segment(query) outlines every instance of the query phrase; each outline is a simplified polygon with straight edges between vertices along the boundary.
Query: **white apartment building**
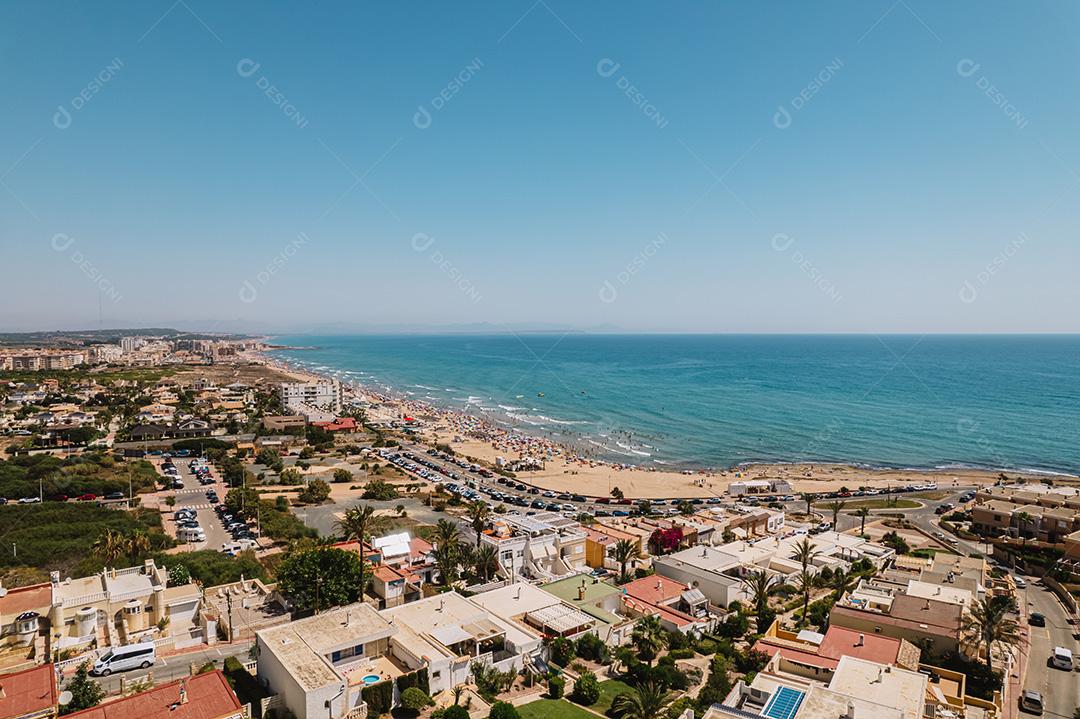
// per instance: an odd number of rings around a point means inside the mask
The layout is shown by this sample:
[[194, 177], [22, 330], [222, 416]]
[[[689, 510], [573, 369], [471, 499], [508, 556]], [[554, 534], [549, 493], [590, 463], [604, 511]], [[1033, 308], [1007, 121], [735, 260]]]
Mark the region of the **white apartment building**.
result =
[[[304, 414], [310, 421], [331, 421], [342, 412], [342, 395], [340, 381], [334, 380], [327, 382], [297, 383], [282, 383], [280, 387], [282, 407], [286, 414]], [[330, 418], [325, 420], [321, 416], [315, 419], [311, 416], [320, 412]]]
[[[480, 535], [480, 541], [496, 547], [498, 560], [504, 574], [513, 578], [537, 579], [548, 580], [587, 571], [585, 546], [587, 535], [578, 522], [553, 512], [541, 512], [532, 516], [498, 515]], [[464, 534], [475, 541], [475, 534], [470, 526], [464, 525]]]
[[[654, 559], [656, 573], [701, 590], [712, 604], [725, 607], [733, 601], [747, 602], [750, 598], [742, 579], [754, 571], [763, 570], [790, 584], [803, 567], [795, 558], [795, 548], [807, 535], [795, 535], [784, 538], [769, 537], [754, 541], [741, 540], [717, 547], [697, 546]], [[833, 532], [808, 537], [816, 553], [808, 568], [814, 574], [825, 568], [848, 570], [852, 563], [864, 558], [881, 569], [896, 553], [890, 548], [855, 536]]]

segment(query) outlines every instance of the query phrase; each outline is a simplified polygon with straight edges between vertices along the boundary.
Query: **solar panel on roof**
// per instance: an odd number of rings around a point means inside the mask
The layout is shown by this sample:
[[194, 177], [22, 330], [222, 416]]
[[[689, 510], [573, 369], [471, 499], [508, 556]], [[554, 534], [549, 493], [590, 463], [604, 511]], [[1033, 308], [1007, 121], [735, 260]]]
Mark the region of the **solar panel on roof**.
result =
[[800, 707], [805, 695], [803, 692], [782, 685], [774, 693], [767, 704], [762, 714], [770, 719], [792, 719]]

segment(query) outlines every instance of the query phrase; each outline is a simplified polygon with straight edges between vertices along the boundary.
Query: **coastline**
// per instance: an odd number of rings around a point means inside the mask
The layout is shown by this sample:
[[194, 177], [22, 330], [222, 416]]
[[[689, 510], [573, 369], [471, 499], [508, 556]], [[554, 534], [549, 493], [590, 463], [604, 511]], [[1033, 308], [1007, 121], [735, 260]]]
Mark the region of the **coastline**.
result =
[[[429, 445], [443, 444], [452, 447], [456, 453], [495, 465], [499, 459], [511, 462], [529, 458], [543, 463], [542, 469], [515, 472], [522, 481], [551, 491], [578, 493], [588, 496], [608, 496], [616, 486], [628, 498], [709, 497], [724, 494], [730, 482], [761, 479], [787, 479], [795, 493], [836, 491], [843, 487], [871, 487], [884, 490], [893, 485], [936, 483], [940, 487], [993, 485], [1004, 474], [1011, 480], [1042, 481], [1080, 481], [1078, 476], [1062, 472], [964, 467], [934, 467], [922, 468], [868, 467], [854, 464], [826, 462], [749, 462], [725, 468], [664, 469], [640, 466], [585, 456], [579, 448], [531, 434], [526, 430], [496, 426], [484, 418], [464, 412], [382, 392], [351, 379], [341, 382], [345, 391], [372, 404], [369, 415], [373, 421], [399, 421], [409, 415], [427, 423], [420, 440]], [[260, 351], [258, 359], [299, 383], [341, 379], [296, 365]]]

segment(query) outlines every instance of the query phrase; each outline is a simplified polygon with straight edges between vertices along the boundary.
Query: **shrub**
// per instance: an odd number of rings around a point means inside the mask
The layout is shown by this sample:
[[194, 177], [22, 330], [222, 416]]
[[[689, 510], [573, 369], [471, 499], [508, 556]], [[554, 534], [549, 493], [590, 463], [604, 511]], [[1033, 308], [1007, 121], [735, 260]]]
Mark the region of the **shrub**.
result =
[[520, 719], [520, 715], [514, 705], [508, 702], [502, 701], [497, 701], [491, 707], [488, 719]]
[[566, 680], [560, 676], [551, 676], [548, 681], [548, 693], [550, 698], [557, 699], [561, 698], [564, 692]]
[[584, 671], [579, 677], [570, 696], [573, 701], [582, 705], [589, 706], [595, 703], [599, 698], [600, 690], [599, 683], [594, 673], [590, 671]]
[[576, 641], [575, 652], [578, 657], [594, 661], [599, 663], [606, 664], [609, 656], [609, 652], [607, 647], [604, 643], [596, 634], [590, 632], [583, 635]]
[[564, 637], [557, 637], [550, 642], [550, 656], [552, 662], [562, 667], [566, 667], [575, 658], [574, 649], [574, 644], [568, 639]]
[[298, 494], [298, 498], [303, 502], [313, 504], [318, 504], [326, 501], [330, 494], [330, 486], [323, 480], [319, 479], [315, 479], [308, 482], [307, 486]]
[[465, 707], [458, 705], [451, 705], [444, 710], [443, 715], [443, 719], [469, 719], [469, 714]]
[[423, 709], [434, 704], [433, 699], [420, 689], [416, 687], [408, 687], [400, 694], [400, 703], [402, 707], [413, 712], [418, 713]]
[[365, 486], [362, 498], [382, 501], [395, 499], [399, 496], [394, 486], [380, 479], [371, 479]]
[[342, 468], [334, 469], [333, 476], [333, 481], [336, 483], [346, 483], [352, 480], [352, 474], [349, 470]]
[[279, 476], [279, 480], [282, 485], [294, 486], [302, 483], [302, 475], [300, 471], [294, 468], [289, 468], [281, 471]]
[[692, 659], [695, 655], [695, 650], [691, 648], [687, 647], [686, 648], [682, 648], [671, 650], [667, 656], [668, 656], [675, 660], [686, 659]]
[[368, 716], [378, 716], [389, 712], [392, 708], [393, 686], [392, 682], [382, 682], [364, 687], [361, 692], [362, 700], [368, 704]]

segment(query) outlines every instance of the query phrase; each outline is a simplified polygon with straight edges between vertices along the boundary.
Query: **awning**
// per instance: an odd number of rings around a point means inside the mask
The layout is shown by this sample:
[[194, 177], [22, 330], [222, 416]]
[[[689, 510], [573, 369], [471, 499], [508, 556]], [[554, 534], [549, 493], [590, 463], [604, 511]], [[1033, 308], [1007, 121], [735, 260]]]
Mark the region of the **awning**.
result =
[[682, 593], [681, 597], [688, 605], [694, 605], [708, 601], [707, 600], [703, 593], [697, 588], [691, 588]]
[[548, 629], [555, 633], [562, 634], [569, 631], [586, 627], [592, 627], [596, 620], [589, 615], [575, 608], [560, 604], [556, 604], [526, 613], [526, 619], [535, 626]]
[[447, 647], [472, 639], [472, 635], [466, 631], [460, 626], [455, 624], [437, 628], [431, 632], [431, 636], [442, 644]]

